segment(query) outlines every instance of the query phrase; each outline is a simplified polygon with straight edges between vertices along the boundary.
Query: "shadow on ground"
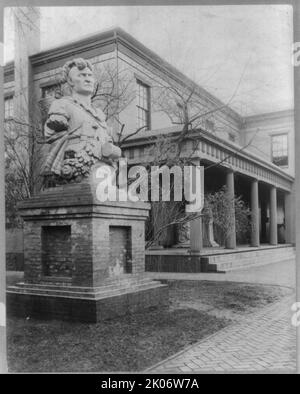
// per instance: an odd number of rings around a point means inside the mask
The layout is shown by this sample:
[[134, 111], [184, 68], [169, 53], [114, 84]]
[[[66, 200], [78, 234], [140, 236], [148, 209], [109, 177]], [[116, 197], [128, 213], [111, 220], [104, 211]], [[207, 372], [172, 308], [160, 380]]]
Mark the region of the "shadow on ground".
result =
[[278, 286], [254, 285], [225, 282], [170, 281], [170, 307], [157, 310], [151, 310], [117, 319], [96, 324], [87, 324], [17, 318], [13, 317], [8, 319], [8, 363], [10, 372], [102, 372], [125, 371], [141, 371], [174, 354], [188, 346], [210, 335], [227, 326], [243, 316], [255, 311], [264, 306], [277, 301], [292, 291]]

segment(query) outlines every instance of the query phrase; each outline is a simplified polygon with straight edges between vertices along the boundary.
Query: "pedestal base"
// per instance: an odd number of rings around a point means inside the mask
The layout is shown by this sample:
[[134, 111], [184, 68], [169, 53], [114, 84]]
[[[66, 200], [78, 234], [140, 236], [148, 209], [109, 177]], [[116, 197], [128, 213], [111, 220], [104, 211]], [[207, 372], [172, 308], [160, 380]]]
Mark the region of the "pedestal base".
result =
[[66, 286], [47, 284], [32, 284], [20, 283], [15, 286], [8, 287], [7, 292], [7, 310], [9, 315], [16, 315], [23, 318], [30, 317], [46, 319], [57, 319], [71, 321], [77, 321], [89, 323], [96, 323], [108, 319], [114, 318], [141, 311], [151, 307], [161, 307], [168, 304], [168, 286], [148, 279], [144, 279], [126, 286], [121, 286], [116, 284], [95, 288]]
[[96, 322], [106, 319], [124, 315], [151, 307], [163, 305], [167, 302], [167, 286], [145, 278], [145, 220], [147, 219], [150, 206], [144, 202], [116, 201], [99, 202], [96, 191], [98, 186], [92, 177], [79, 184], [71, 184], [47, 190], [21, 203], [19, 209], [24, 222], [24, 282], [7, 288], [7, 311], [24, 317], [72, 320], [87, 322]]

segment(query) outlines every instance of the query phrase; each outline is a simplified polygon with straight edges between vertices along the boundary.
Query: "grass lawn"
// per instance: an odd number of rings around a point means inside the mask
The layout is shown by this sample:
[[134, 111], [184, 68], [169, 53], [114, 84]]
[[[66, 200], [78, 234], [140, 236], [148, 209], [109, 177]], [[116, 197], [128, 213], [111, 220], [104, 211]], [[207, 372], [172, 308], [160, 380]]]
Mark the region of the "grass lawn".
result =
[[189, 345], [225, 327], [241, 317], [263, 306], [278, 300], [291, 291], [277, 286], [267, 286], [225, 282], [170, 281], [170, 306], [160, 310], [150, 310], [146, 312], [96, 324], [86, 324], [55, 321], [42, 321], [30, 319], [9, 318], [7, 323], [8, 363], [10, 372], [100, 372], [123, 371], [141, 371], [177, 352]]

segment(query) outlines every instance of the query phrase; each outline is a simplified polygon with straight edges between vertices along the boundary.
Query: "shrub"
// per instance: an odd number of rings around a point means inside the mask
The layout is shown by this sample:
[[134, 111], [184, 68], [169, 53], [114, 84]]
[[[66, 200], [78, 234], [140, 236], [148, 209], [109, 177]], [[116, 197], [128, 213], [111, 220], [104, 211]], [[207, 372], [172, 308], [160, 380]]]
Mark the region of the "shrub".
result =
[[[203, 213], [204, 215], [204, 220], [208, 220], [212, 216], [214, 224], [215, 236], [216, 240], [220, 245], [224, 246], [227, 238], [234, 230], [231, 218], [232, 218], [235, 210], [235, 230], [237, 235], [237, 242], [240, 243], [248, 242], [251, 225], [250, 216], [250, 210], [242, 199], [241, 197], [234, 197], [234, 205], [233, 202], [232, 197], [230, 197], [226, 185], [216, 192], [205, 195], [205, 205]], [[233, 205], [235, 207], [233, 212]]]

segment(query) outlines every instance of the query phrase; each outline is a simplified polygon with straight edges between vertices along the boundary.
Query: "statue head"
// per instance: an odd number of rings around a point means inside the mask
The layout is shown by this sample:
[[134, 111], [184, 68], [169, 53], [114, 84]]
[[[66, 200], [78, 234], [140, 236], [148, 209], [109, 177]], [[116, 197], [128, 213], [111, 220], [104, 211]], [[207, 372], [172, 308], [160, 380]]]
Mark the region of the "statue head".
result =
[[93, 74], [93, 70], [92, 66], [90, 62], [86, 60], [81, 58], [77, 58], [67, 62], [63, 67], [63, 78], [62, 82], [67, 82], [73, 91], [79, 94], [86, 95], [92, 95], [95, 86], [95, 82]]

